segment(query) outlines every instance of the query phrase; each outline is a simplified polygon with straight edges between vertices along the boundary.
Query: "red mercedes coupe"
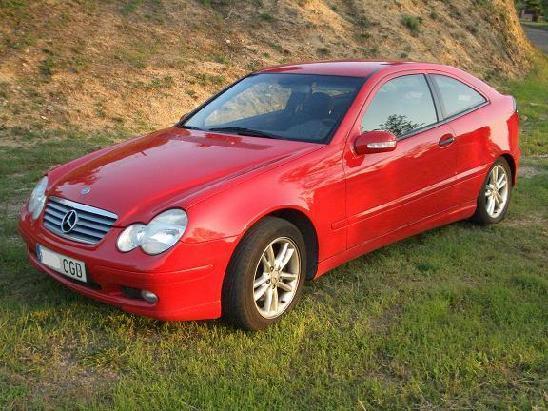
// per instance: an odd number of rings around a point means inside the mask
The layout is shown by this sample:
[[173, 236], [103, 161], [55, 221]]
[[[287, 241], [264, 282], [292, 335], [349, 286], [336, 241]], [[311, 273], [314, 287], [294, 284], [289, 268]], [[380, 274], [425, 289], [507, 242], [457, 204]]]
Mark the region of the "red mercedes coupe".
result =
[[460, 69], [434, 64], [394, 62], [339, 61], [278, 66], [255, 72], [232, 84], [184, 117], [174, 126], [103, 149], [50, 169], [33, 190], [21, 212], [19, 229], [28, 246], [30, 261], [57, 281], [86, 296], [121, 307], [125, 311], [162, 320], [189, 320], [225, 318], [243, 329], [259, 330], [275, 322], [298, 302], [305, 280], [315, 279], [335, 267], [372, 250], [429, 229], [468, 218], [480, 224], [498, 224], [506, 214], [519, 163], [518, 118], [515, 101]]

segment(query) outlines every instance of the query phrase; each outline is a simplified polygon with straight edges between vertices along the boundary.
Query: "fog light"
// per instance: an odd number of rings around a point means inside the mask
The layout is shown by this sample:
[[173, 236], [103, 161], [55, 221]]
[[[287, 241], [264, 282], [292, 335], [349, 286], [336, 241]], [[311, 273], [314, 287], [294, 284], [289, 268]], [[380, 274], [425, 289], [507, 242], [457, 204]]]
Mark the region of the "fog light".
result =
[[142, 298], [147, 302], [151, 304], [154, 304], [158, 302], [158, 298], [157, 295], [147, 290], [142, 290], [141, 293]]

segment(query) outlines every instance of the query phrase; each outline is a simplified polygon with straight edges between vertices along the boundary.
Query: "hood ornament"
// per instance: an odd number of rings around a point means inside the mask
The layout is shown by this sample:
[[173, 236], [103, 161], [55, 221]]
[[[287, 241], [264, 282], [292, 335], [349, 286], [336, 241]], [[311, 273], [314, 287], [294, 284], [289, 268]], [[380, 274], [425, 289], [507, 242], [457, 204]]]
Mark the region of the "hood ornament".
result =
[[85, 195], [89, 193], [90, 192], [90, 188], [89, 186], [85, 186], [81, 189], [80, 193], [83, 195]]

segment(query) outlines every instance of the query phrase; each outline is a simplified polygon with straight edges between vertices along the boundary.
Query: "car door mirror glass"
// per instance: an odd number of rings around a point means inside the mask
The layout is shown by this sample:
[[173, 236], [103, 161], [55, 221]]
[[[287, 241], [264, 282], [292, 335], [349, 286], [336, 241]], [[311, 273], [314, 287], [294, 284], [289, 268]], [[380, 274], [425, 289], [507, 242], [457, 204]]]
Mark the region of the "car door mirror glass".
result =
[[354, 143], [354, 150], [356, 154], [361, 155], [372, 153], [376, 153], [392, 151], [397, 147], [397, 138], [391, 133], [387, 131], [369, 131], [361, 134], [357, 137]]

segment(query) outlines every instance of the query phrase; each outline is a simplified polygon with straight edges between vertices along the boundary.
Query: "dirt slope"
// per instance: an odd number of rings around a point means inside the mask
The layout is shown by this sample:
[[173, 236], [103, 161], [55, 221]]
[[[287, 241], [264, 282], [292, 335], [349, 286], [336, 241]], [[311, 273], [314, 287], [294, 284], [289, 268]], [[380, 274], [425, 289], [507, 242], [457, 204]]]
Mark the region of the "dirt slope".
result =
[[181, 114], [203, 101], [209, 94], [247, 72], [265, 66], [284, 62], [339, 58], [406, 59], [441, 62], [465, 68], [488, 80], [517, 76], [528, 68], [531, 49], [517, 21], [511, 0], [385, 0], [221, 0], [182, 1], [172, 0], [127, 0], [123, 1], [61, 0], [0, 0], [0, 131], [0, 138], [5, 138], [10, 130], [73, 128], [88, 130], [112, 129], [145, 130], [175, 122]]

